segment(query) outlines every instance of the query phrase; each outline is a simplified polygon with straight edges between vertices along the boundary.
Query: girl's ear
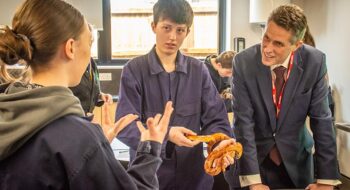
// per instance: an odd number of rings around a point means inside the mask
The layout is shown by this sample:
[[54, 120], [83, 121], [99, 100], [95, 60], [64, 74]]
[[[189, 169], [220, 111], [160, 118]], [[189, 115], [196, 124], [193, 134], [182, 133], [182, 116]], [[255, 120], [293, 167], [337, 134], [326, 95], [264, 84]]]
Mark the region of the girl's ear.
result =
[[65, 55], [70, 59], [74, 59], [75, 55], [75, 40], [71, 38], [67, 40], [64, 47]]

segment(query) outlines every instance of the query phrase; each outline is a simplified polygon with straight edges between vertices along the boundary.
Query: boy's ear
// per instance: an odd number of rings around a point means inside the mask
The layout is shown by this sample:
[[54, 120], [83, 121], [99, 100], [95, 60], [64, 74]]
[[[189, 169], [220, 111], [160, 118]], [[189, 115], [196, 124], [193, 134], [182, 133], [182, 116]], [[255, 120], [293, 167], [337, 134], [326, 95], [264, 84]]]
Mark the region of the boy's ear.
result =
[[187, 37], [190, 32], [191, 31], [189, 27], [187, 30], [187, 33], [186, 35]]
[[222, 68], [222, 66], [220, 62], [218, 62], [216, 63], [219, 68]]
[[75, 55], [75, 41], [71, 38], [67, 40], [64, 47], [64, 51], [66, 56], [70, 59], [74, 59]]
[[155, 33], [156, 24], [152, 21], [151, 26], [153, 32]]

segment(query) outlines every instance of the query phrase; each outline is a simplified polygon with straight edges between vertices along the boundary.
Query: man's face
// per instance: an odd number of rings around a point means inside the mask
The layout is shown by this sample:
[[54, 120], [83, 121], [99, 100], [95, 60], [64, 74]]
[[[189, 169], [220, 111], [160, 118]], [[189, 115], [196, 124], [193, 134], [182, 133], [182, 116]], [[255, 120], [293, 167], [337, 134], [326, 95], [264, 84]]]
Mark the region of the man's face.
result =
[[267, 26], [261, 45], [262, 63], [267, 66], [275, 65], [278, 64], [282, 64], [291, 52], [295, 50], [295, 49], [299, 46], [295, 45], [299, 43], [299, 41], [294, 44], [291, 44], [292, 34], [292, 32], [288, 31], [283, 28], [279, 26], [278, 26], [275, 22], [272, 21], [268, 22]]
[[189, 31], [186, 25], [187, 24], [178, 24], [168, 19], [160, 19], [157, 24], [153, 23], [152, 24], [152, 29], [153, 31], [156, 35], [156, 48], [158, 52], [164, 55], [171, 55], [176, 54], [178, 50], [182, 44], [187, 35]]

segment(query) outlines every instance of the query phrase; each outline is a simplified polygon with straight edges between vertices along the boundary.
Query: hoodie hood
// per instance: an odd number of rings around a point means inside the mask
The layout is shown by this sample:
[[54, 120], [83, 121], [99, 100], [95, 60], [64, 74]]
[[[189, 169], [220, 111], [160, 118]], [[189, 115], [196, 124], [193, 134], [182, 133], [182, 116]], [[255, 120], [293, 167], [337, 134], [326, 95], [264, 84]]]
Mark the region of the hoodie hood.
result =
[[34, 135], [51, 122], [66, 115], [75, 115], [83, 117], [84, 113], [79, 101], [68, 88], [58, 86], [44, 87], [33, 84], [26, 84], [18, 82], [0, 85], [0, 161], [11, 155], [23, 145]]

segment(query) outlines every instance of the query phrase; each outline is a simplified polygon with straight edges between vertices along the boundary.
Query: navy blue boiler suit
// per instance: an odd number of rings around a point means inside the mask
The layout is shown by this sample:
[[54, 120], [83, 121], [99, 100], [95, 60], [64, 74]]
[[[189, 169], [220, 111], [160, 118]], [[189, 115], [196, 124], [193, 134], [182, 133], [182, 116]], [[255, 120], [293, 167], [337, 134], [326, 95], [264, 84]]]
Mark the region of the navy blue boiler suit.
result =
[[[129, 113], [138, 114], [144, 123], [148, 117], [153, 117], [157, 113], [162, 113], [167, 101], [173, 101], [174, 111], [169, 126], [183, 126], [195, 132], [200, 135], [206, 135], [219, 132], [232, 136], [232, 131], [228, 119], [225, 106], [218, 93], [212, 81], [206, 66], [196, 59], [191, 57], [186, 56], [178, 52], [176, 60], [176, 68], [174, 72], [168, 73], [164, 70], [155, 51], [155, 47], [147, 54], [130, 60], [125, 66], [122, 73], [119, 97], [118, 108], [116, 114], [116, 120]], [[160, 189], [211, 189], [213, 184], [213, 178], [205, 173], [203, 166], [204, 166], [203, 148], [202, 144], [196, 146], [192, 148], [175, 146], [172, 142], [166, 140], [164, 141], [161, 155], [163, 162], [157, 174], [160, 182]], [[135, 151], [140, 138], [140, 134], [135, 122], [126, 128], [118, 135], [118, 139], [130, 147], [130, 151], [131, 161], [134, 157]]]

